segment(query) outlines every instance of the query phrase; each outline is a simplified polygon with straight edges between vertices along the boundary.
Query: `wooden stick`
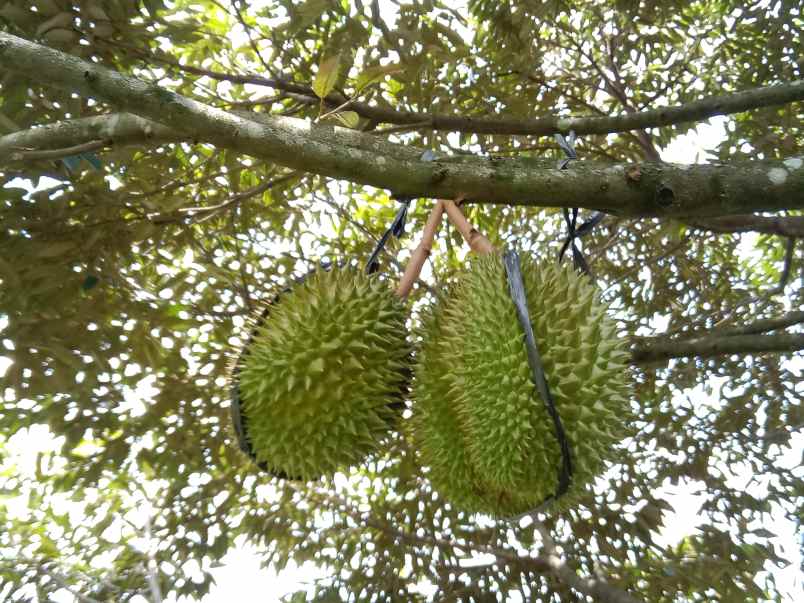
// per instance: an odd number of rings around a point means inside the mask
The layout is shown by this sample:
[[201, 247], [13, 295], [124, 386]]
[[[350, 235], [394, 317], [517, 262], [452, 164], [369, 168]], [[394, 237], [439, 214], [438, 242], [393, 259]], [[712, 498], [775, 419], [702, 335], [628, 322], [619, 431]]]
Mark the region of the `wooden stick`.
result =
[[471, 225], [462, 212], [458, 204], [463, 200], [463, 195], [454, 200], [444, 200], [444, 207], [449, 219], [452, 223], [459, 231], [474, 253], [480, 255], [485, 255], [493, 252], [494, 248], [488, 239], [481, 233]]
[[445, 200], [438, 200], [431, 211], [425, 225], [420, 243], [413, 252], [402, 277], [396, 290], [396, 295], [402, 299], [406, 298], [412, 289], [415, 282], [418, 278], [425, 262], [431, 252], [434, 239], [442, 218], [445, 204]]

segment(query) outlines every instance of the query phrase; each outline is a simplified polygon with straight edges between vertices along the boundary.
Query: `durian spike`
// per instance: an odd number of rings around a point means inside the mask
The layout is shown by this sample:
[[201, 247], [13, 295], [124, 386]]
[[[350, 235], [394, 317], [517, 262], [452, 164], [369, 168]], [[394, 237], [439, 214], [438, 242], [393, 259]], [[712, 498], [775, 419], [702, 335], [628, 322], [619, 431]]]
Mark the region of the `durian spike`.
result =
[[425, 262], [431, 252], [434, 239], [443, 216], [445, 200], [437, 200], [429, 215], [423, 231], [421, 241], [417, 247], [413, 252], [402, 277], [396, 290], [396, 295], [402, 299], [406, 298], [409, 294], [415, 282], [418, 278]]
[[449, 200], [444, 200], [444, 207], [449, 219], [452, 223], [459, 231], [470, 247], [472, 251], [479, 255], [486, 255], [493, 252], [494, 248], [488, 239], [481, 233], [471, 225], [462, 212], [458, 204], [463, 201], [463, 196], [459, 196], [455, 201]]

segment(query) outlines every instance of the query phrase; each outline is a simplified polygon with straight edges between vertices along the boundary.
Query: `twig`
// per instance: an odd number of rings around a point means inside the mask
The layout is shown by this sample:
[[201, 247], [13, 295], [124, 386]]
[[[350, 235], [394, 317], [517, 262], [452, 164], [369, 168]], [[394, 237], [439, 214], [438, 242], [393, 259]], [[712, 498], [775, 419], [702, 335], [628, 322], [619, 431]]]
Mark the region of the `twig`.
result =
[[684, 236], [681, 240], [660, 254], [651, 257], [643, 261], [637, 262], [634, 268], [631, 269], [617, 279], [608, 284], [604, 293], [607, 293], [610, 288], [620, 283], [624, 280], [639, 272], [644, 267], [664, 259], [670, 256], [685, 245], [687, 244], [688, 236]]
[[271, 189], [277, 185], [288, 181], [295, 177], [298, 173], [294, 171], [283, 176], [270, 180], [250, 189], [243, 191], [232, 196], [217, 205], [196, 207], [181, 208], [177, 211], [181, 213], [189, 213], [194, 217], [200, 214], [209, 214], [194, 222], [199, 223], [209, 219], [212, 215], [221, 210], [263, 193]]
[[163, 603], [163, 598], [158, 577], [158, 563], [153, 549], [152, 534], [151, 517], [150, 512], [145, 514], [145, 523], [144, 525], [145, 535], [148, 542], [148, 559], [147, 576], [152, 599], [152, 603]]
[[320, 116], [315, 120], [318, 122], [322, 121], [328, 117], [332, 116], [349, 107], [356, 99], [350, 98], [335, 108]]
[[11, 160], [15, 161], [32, 160], [46, 160], [59, 159], [84, 153], [94, 151], [110, 146], [110, 142], [96, 140], [69, 147], [56, 149], [38, 150], [32, 150], [22, 149], [11, 152]]
[[[247, 23], [236, 3], [232, 2], [232, 6], [237, 18], [244, 30], [248, 38], [249, 43], [257, 58], [264, 68], [270, 73], [272, 72], [272, 68], [263, 58], [256, 43], [252, 37], [252, 28]], [[243, 5], [248, 6], [244, 0], [241, 1]], [[216, 2], [223, 10], [227, 9]]]
[[424, 128], [432, 129], [433, 125], [432, 120], [423, 120], [423, 121], [410, 124], [397, 125], [391, 127], [376, 129], [371, 133], [378, 135], [383, 135], [414, 130]]
[[8, 567], [23, 578], [24, 573], [18, 569], [20, 565], [26, 565], [32, 567], [35, 572], [39, 574], [45, 574], [58, 584], [59, 587], [69, 592], [75, 599], [81, 603], [102, 603], [101, 601], [90, 596], [82, 594], [79, 590], [69, 583], [68, 577], [48, 566], [58, 566], [56, 561], [39, 560], [27, 558], [17, 557], [14, 561], [14, 565]]
[[790, 236], [787, 240], [783, 267], [778, 284], [773, 288], [765, 292], [761, 296], [751, 301], [754, 302], [764, 297], [771, 297], [779, 294], [783, 292], [789, 280], [793, 256], [796, 243], [796, 239]]

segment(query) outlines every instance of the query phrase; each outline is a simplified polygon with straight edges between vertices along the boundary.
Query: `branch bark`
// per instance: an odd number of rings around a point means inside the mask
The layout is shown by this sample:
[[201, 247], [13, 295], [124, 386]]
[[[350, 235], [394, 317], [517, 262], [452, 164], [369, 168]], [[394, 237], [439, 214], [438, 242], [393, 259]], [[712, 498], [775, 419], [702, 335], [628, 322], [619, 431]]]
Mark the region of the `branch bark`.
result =
[[321, 126], [291, 118], [244, 116], [216, 109], [156, 86], [0, 31], [0, 65], [41, 82], [104, 101], [119, 108], [169, 126], [189, 140], [204, 141], [296, 169], [392, 190], [397, 195], [437, 198], [465, 197], [478, 202], [591, 208], [621, 215], [650, 216], [714, 216], [804, 208], [804, 158], [793, 158], [783, 161], [754, 161], [729, 165], [677, 166], [655, 162], [615, 165], [576, 161], [569, 170], [558, 170], [555, 163], [524, 158], [506, 159], [470, 156], [446, 157], [427, 162], [418, 160], [422, 150], [386, 142], [365, 134], [331, 126]]
[[144, 119], [132, 114], [118, 113], [57, 122], [19, 131], [0, 137], [0, 167], [20, 162], [42, 158], [49, 158], [44, 154], [71, 148], [76, 148], [100, 142], [104, 146], [156, 145], [185, 140], [189, 138], [172, 129], [150, 120]]
[[674, 358], [689, 357], [709, 358], [722, 355], [776, 352], [789, 353], [804, 349], [804, 334], [798, 333], [723, 335], [712, 334], [696, 338], [680, 340], [668, 340], [661, 336], [642, 339], [632, 350], [632, 361], [636, 364], [642, 364], [667, 361]]
[[[437, 130], [484, 134], [549, 136], [574, 130], [580, 135], [615, 133], [703, 120], [713, 116], [732, 114], [763, 107], [790, 103], [804, 100], [804, 80], [796, 80], [788, 83], [748, 90], [726, 95], [711, 96], [685, 104], [609, 117], [562, 117], [554, 116], [527, 119], [498, 117], [478, 117], [397, 110], [355, 101], [351, 103], [350, 109], [362, 116], [375, 122]], [[218, 80], [263, 86], [310, 98], [316, 105], [320, 102], [310, 86], [281, 78], [268, 78], [251, 74], [228, 74], [181, 64], [177, 61], [164, 59], [140, 52], [144, 58], [169, 64], [185, 72]], [[328, 106], [335, 107], [351, 99], [342, 94], [333, 92], [324, 99]]]
[[804, 238], [804, 216], [791, 216], [785, 217], [777, 216], [735, 215], [716, 218], [709, 218], [705, 220], [688, 220], [689, 224], [694, 227], [719, 233], [746, 232], [750, 231], [781, 236]]
[[752, 323], [742, 326], [730, 327], [725, 327], [714, 330], [713, 333], [719, 336], [746, 335], [764, 333], [771, 331], [782, 329], [804, 322], [804, 311], [793, 311], [780, 316], [758, 320]]
[[81, 153], [96, 151], [105, 147], [107, 145], [102, 141], [98, 140], [84, 143], [68, 147], [43, 150], [36, 150], [28, 151], [24, 150], [11, 152], [12, 161], [51, 160], [64, 158], [77, 155]]
[[580, 592], [590, 596], [595, 600], [608, 601], [615, 603], [637, 603], [636, 599], [620, 588], [614, 587], [604, 580], [582, 577], [570, 567], [560, 558], [556, 544], [547, 527], [540, 521], [534, 517], [534, 526], [541, 536], [542, 546], [541, 558], [545, 558], [558, 580]]

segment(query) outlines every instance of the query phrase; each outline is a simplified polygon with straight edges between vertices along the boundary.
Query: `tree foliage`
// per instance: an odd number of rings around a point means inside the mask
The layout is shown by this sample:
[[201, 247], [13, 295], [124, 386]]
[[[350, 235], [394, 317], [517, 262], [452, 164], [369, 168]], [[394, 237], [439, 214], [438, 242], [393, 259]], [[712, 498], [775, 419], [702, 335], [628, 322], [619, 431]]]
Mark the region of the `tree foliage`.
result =
[[[173, 594], [200, 597], [211, 587], [209, 570], [237, 542], [251, 542], [274, 568], [312, 560], [328, 575], [298, 600], [499, 600], [514, 596], [544, 600], [622, 600], [620, 596], [652, 601], [781, 600], [769, 569], [787, 564], [767, 526], [773, 516], [800, 523], [801, 482], [786, 460], [800, 438], [801, 356], [802, 256], [789, 232], [804, 232], [801, 209], [767, 215], [667, 219], [608, 216], [582, 243], [599, 285], [634, 347], [750, 335], [788, 338], [790, 349], [729, 347], [674, 355], [635, 365], [632, 403], [636, 432], [620, 446], [618, 460], [573, 507], [517, 522], [461, 513], [434, 494], [408, 440], [396, 433], [386, 451], [334, 478], [299, 485], [268, 477], [237, 449], [229, 417], [228, 362], [247, 333], [245, 320], [278, 286], [320, 262], [363, 262], [398, 209], [390, 191], [322, 177], [314, 164], [296, 170], [203, 141], [142, 139], [130, 145], [83, 137], [64, 127], [57, 145], [18, 149], [13, 161], [0, 161], [0, 337], [10, 364], [0, 384], [0, 488], [8, 500], [27, 495], [27, 512], [0, 503], [0, 595], [20, 601], [66, 589], [82, 600], [124, 600]], [[472, 120], [623, 115], [802, 79], [801, 34], [804, 24], [799, 2], [498, 1], [383, 3], [372, 1], [9, 0], [0, 7], [0, 31], [38, 42], [245, 117], [290, 116], [441, 154], [559, 160], [563, 155], [550, 137], [473, 132]], [[20, 75], [0, 59], [0, 135], [63, 121], [116, 114], [119, 107], [54, 87], [32, 74]], [[789, 159], [803, 153], [802, 104], [762, 105], [724, 118], [725, 133], [709, 160]], [[467, 205], [468, 217], [499, 246], [511, 243], [540, 256], [558, 253], [563, 225], [560, 209], [501, 205]], [[696, 124], [685, 120], [655, 128], [582, 136], [577, 146], [580, 159], [625, 162], [655, 161]], [[669, 485], [692, 488], [702, 495], [699, 529], [671, 546], [658, 536], [672, 507], [664, 497]], [[441, 230], [426, 281], [412, 296], [414, 310], [458, 271], [465, 255], [459, 233]], [[14, 453], [39, 432], [57, 438], [27, 469]], [[381, 269], [396, 279], [409, 253], [407, 238], [390, 243]], [[408, 232], [420, 231], [431, 203], [422, 199], [409, 212]], [[438, 116], [468, 118], [463, 130], [439, 127]], [[771, 329], [761, 320], [789, 317]], [[584, 580], [604, 576], [602, 587]]]

